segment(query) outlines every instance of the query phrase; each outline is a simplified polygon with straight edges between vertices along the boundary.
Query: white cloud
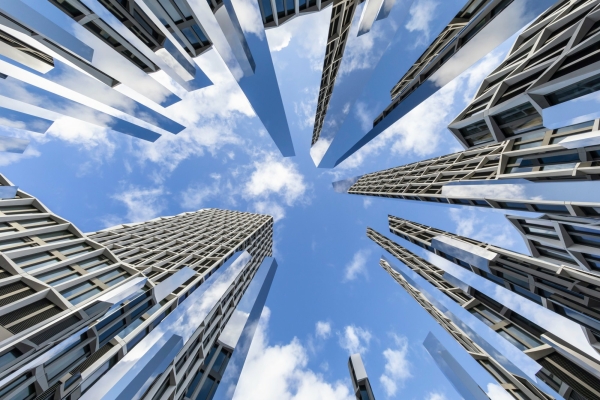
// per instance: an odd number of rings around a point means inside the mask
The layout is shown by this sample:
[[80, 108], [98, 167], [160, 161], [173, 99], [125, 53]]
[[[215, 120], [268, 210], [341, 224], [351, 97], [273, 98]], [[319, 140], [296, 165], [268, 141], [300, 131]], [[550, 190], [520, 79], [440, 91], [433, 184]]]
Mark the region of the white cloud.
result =
[[496, 384], [491, 383], [487, 385], [487, 394], [490, 399], [495, 400], [510, 400], [514, 398], [500, 386]]
[[[332, 7], [330, 7], [317, 13], [297, 17], [276, 28], [270, 29], [266, 31], [267, 37], [271, 52], [280, 52], [287, 48], [294, 48], [299, 56], [309, 60], [311, 69], [317, 71], [322, 69], [327, 39], [331, 11]], [[310, 32], [310, 40], [306, 40], [306, 32]]]
[[339, 344], [342, 348], [346, 350], [351, 354], [360, 353], [364, 353], [368, 350], [369, 344], [372, 338], [372, 335], [370, 331], [354, 325], [350, 325], [345, 327], [342, 334], [338, 332], [339, 338]]
[[509, 248], [515, 244], [514, 238], [516, 233], [511, 224], [507, 221], [501, 224], [491, 223], [486, 216], [486, 212], [475, 208], [470, 207], [468, 208], [450, 208], [450, 218], [456, 223], [456, 233], [459, 235], [490, 243], [500, 247]]
[[445, 400], [447, 399], [445, 395], [445, 394], [437, 392], [431, 392], [433, 393], [429, 393], [426, 399], [427, 400]]
[[349, 38], [344, 53], [344, 57], [337, 76], [336, 80], [340, 80], [349, 75], [352, 71], [371, 68], [380, 60], [381, 56], [387, 48], [386, 44], [394, 34], [394, 30], [386, 29], [380, 24], [375, 24], [369, 33], [358, 37], [358, 20], [361, 14], [358, 9], [354, 17], [355, 18], [350, 29]]
[[294, 111], [298, 117], [300, 128], [312, 128], [314, 124], [315, 115], [318, 97], [316, 94], [318, 93], [318, 88], [304, 88], [302, 92], [305, 94], [305, 100], [298, 102], [294, 102]]
[[207, 152], [214, 155], [218, 150], [228, 145], [244, 145], [246, 141], [236, 134], [236, 129], [240, 123], [254, 117], [254, 111], [233, 77], [228, 71], [224, 63], [216, 52], [210, 51], [195, 59], [214, 85], [185, 94], [181, 101], [169, 107], [167, 111], [170, 117], [188, 127], [177, 135], [169, 134], [163, 134], [158, 140], [153, 143], [137, 140], [133, 141], [133, 152], [140, 163], [150, 162], [159, 167], [160, 171], [156, 179], [159, 183], [183, 161], [193, 157], [203, 156]]
[[430, 23], [434, 20], [436, 8], [440, 4], [432, 0], [420, 0], [412, 5], [409, 11], [410, 15], [410, 19], [405, 26], [410, 32], [419, 31], [423, 33], [425, 37], [422, 39], [425, 41], [429, 40], [430, 30]]
[[6, 166], [22, 160], [28, 158], [38, 157], [42, 154], [39, 151], [30, 145], [29, 145], [22, 154], [12, 153], [2, 153], [0, 156], [0, 166]]
[[206, 201], [218, 195], [221, 191], [220, 184], [221, 176], [216, 174], [211, 175], [214, 181], [212, 185], [208, 185], [194, 184], [189, 186], [182, 194], [181, 207], [187, 210], [196, 210], [202, 207], [202, 206]]
[[407, 358], [408, 354], [408, 338], [392, 335], [395, 343], [395, 348], [388, 348], [383, 352], [386, 362], [384, 369], [384, 373], [380, 376], [380, 381], [387, 396], [390, 397], [395, 396], [399, 388], [403, 386], [405, 380], [409, 379], [412, 375], [410, 370], [411, 365]]
[[326, 381], [323, 375], [307, 368], [309, 358], [306, 349], [296, 337], [288, 344], [271, 346], [268, 339], [267, 328], [270, 313], [268, 308], [264, 308], [260, 323], [250, 348], [247, 360], [241, 374], [233, 400], [353, 400], [354, 396], [344, 382], [340, 381], [330, 382]]
[[368, 276], [366, 268], [367, 257], [371, 253], [367, 250], [360, 250], [355, 253], [350, 263], [346, 265], [345, 270], [344, 281], [350, 281], [356, 279], [360, 275]]
[[264, 158], [253, 163], [254, 170], [244, 186], [244, 197], [252, 199], [265, 199], [272, 195], [277, 195], [281, 197], [289, 207], [299, 201], [305, 200], [305, 194], [308, 188], [304, 180], [304, 176], [297, 170], [295, 163], [274, 153], [267, 153]]
[[368, 198], [364, 198], [366, 199], [363, 199], [363, 205], [365, 209], [369, 208], [372, 204], [372, 200]]
[[279, 221], [285, 217], [285, 210], [281, 205], [276, 202], [264, 201], [259, 201], [254, 203], [254, 210], [259, 213], [266, 214], [273, 216], [275, 222]]
[[326, 321], [319, 321], [316, 323], [315, 332], [316, 336], [323, 339], [326, 339], [330, 337], [332, 329], [331, 328], [331, 323]]
[[[166, 198], [167, 194], [163, 187], [158, 187], [153, 189], [130, 186], [129, 188], [120, 193], [116, 194], [110, 197], [124, 204], [127, 210], [126, 215], [126, 222], [136, 222], [145, 221], [158, 217], [165, 208], [167, 204]], [[115, 221], [114, 217], [109, 217], [108, 220], [112, 226]]]
[[236, 14], [244, 32], [251, 33], [262, 39], [264, 36], [264, 28], [258, 4], [256, 1], [248, 0], [238, 0], [234, 2]]

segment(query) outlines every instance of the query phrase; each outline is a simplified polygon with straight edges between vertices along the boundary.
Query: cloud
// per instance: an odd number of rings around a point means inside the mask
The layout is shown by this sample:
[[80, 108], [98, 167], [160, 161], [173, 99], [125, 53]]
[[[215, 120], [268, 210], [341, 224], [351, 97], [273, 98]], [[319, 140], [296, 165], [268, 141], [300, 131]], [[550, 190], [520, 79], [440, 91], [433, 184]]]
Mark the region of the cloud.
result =
[[345, 327], [342, 334], [338, 332], [339, 338], [339, 344], [343, 349], [347, 350], [349, 354], [364, 353], [368, 351], [369, 344], [372, 338], [372, 335], [370, 331], [354, 325], [350, 325]]
[[496, 384], [490, 383], [487, 386], [487, 394], [490, 399], [495, 400], [510, 400], [514, 398], [504, 389], [500, 386]]
[[500, 247], [509, 248], [515, 244], [515, 231], [507, 221], [501, 224], [491, 223], [487, 217], [485, 211], [470, 207], [468, 208], [451, 208], [449, 212], [450, 217], [456, 225], [456, 234], [485, 242], [491, 243]]
[[235, 133], [240, 123], [247, 122], [255, 115], [251, 106], [224, 63], [216, 52], [210, 51], [195, 59], [198, 64], [211, 80], [213, 85], [202, 89], [184, 93], [182, 100], [168, 108], [168, 116], [186, 126], [185, 130], [176, 135], [164, 134], [154, 143], [137, 140], [133, 141], [133, 153], [141, 165], [148, 162], [160, 168], [156, 180], [159, 184], [186, 159], [205, 155], [207, 152], [214, 155], [219, 150], [228, 145], [242, 146], [247, 142]]
[[252, 33], [261, 39], [264, 38], [265, 32], [258, 4], [256, 1], [248, 0], [239, 0], [235, 2], [236, 15], [244, 32], [248, 33]]
[[275, 222], [279, 221], [285, 217], [285, 210], [281, 205], [276, 202], [264, 201], [254, 202], [254, 210], [258, 213], [267, 214], [273, 216]]
[[327, 400], [353, 400], [354, 396], [344, 382], [340, 381], [330, 382], [326, 381], [323, 375], [307, 368], [309, 360], [308, 353], [299, 340], [295, 338], [288, 344], [270, 346], [268, 338], [268, 324], [270, 313], [269, 309], [265, 307], [245, 364], [238, 383], [234, 400], [302, 400], [306, 399]]
[[363, 205], [365, 209], [369, 208], [372, 204], [372, 200], [368, 198], [364, 198], [366, 199], [363, 199]]
[[[296, 51], [298, 56], [309, 60], [311, 69], [318, 72], [322, 69], [327, 39], [331, 11], [332, 7], [330, 7], [317, 13], [310, 14], [297, 17], [276, 28], [270, 29], [266, 31], [268, 41], [271, 52], [279, 53], [288, 48]], [[306, 32], [310, 32], [311, 40], [306, 40]]]
[[316, 336], [320, 338], [325, 339], [329, 338], [331, 335], [331, 323], [326, 321], [319, 321], [316, 323], [315, 332]]
[[394, 30], [387, 27], [387, 29], [380, 24], [375, 24], [369, 33], [364, 35], [358, 36], [358, 21], [361, 13], [356, 12], [350, 29], [349, 38], [344, 53], [344, 57], [337, 76], [336, 80], [341, 80], [355, 70], [366, 69], [373, 67], [380, 59], [387, 47], [386, 45], [394, 34]]
[[426, 400], [445, 400], [447, 399], [445, 395], [442, 393], [436, 392], [432, 392], [427, 395]]
[[218, 195], [221, 191], [220, 184], [221, 176], [217, 174], [212, 174], [211, 177], [214, 181], [212, 185], [208, 185], [194, 184], [189, 186], [181, 195], [181, 207], [187, 210], [197, 210], [208, 200]]
[[365, 250], [360, 250], [355, 253], [350, 263], [346, 265], [345, 270], [344, 281], [350, 281], [355, 280], [359, 275], [363, 275], [368, 278], [366, 267], [367, 258], [371, 251]]
[[0, 166], [6, 166], [17, 162], [27, 158], [39, 157], [41, 154], [39, 151], [30, 145], [29, 145], [22, 154], [12, 153], [4, 153], [4, 152], [0, 154]]
[[[393, 156], [404, 156], [413, 154], [421, 159], [434, 154], [439, 151], [440, 145], [451, 137], [448, 132], [447, 126], [454, 118], [470, 101], [482, 80], [500, 63], [507, 51], [503, 46], [495, 50], [419, 105], [339, 165], [333, 173], [337, 178], [345, 172], [359, 168], [364, 164], [366, 160], [373, 159], [384, 151], [389, 153]], [[367, 127], [367, 120], [372, 125], [372, 121], [376, 116], [368, 109], [357, 104], [355, 110], [363, 128]], [[311, 154], [314, 159], [320, 160], [328, 147], [329, 143], [323, 143], [319, 149], [311, 148]], [[451, 140], [451, 145], [457, 141]]]
[[277, 195], [283, 199], [288, 206], [292, 206], [299, 201], [305, 200], [305, 194], [308, 188], [304, 180], [304, 176], [298, 171], [295, 163], [279, 156], [274, 153], [266, 153], [264, 158], [253, 163], [253, 171], [249, 179], [244, 186], [244, 197], [252, 199], [265, 199], [272, 195]]
[[411, 32], [418, 31], [422, 32], [424, 37], [419, 39], [415, 45], [419, 44], [422, 42], [428, 42], [430, 34], [430, 24], [434, 19], [436, 10], [439, 3], [432, 0], [420, 0], [413, 4], [409, 10], [410, 18], [408, 22], [406, 23], [405, 28]]
[[[126, 222], [135, 222], [146, 221], [158, 217], [167, 205], [166, 197], [168, 194], [163, 187], [151, 188], [140, 188], [135, 186], [131, 186], [122, 192], [111, 196], [111, 198], [120, 202], [126, 207]], [[115, 221], [114, 217], [109, 217], [108, 221], [113, 225]]]
[[314, 124], [315, 115], [318, 97], [314, 94], [319, 92], [316, 86], [315, 88], [304, 88], [302, 91], [305, 96], [305, 100], [294, 102], [294, 110], [298, 118], [300, 128], [312, 128]]
[[394, 334], [393, 337], [395, 344], [395, 348], [387, 348], [383, 353], [386, 363], [384, 368], [384, 372], [380, 377], [380, 382], [382, 385], [387, 396], [390, 397], [395, 396], [399, 387], [403, 387], [404, 381], [412, 377], [411, 370], [410, 372], [411, 365], [407, 358], [408, 354], [408, 341], [406, 337], [398, 336]]

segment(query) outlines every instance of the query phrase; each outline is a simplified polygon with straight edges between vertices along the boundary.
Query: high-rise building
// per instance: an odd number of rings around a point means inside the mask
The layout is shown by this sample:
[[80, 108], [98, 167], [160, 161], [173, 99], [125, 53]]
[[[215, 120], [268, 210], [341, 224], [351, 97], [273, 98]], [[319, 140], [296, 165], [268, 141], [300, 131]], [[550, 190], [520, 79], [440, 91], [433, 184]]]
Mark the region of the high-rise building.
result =
[[[368, 229], [367, 234], [370, 238], [450, 299], [481, 321], [488, 327], [538, 364], [537, 377], [554, 390], [568, 399], [595, 398], [600, 396], [600, 362], [577, 348], [547, 331], [531, 320], [515, 311], [508, 305], [500, 303], [404, 248], [372, 229]], [[427, 290], [413, 282], [407, 282], [411, 279], [398, 268], [394, 267], [384, 258], [379, 264], [397, 281], [445, 328], [452, 334], [456, 328], [464, 334], [460, 337], [453, 335], [464, 347], [464, 335], [484, 348], [491, 346], [475, 333], [469, 331], [458, 315], [449, 312], [440, 304], [436, 304], [434, 299], [423, 295]], [[527, 398], [535, 398], [545, 391], [543, 387], [539, 387], [539, 393], [535, 393], [536, 382], [521, 375], [517, 380], [526, 385], [531, 392]], [[482, 363], [483, 367], [493, 374], [493, 368]], [[488, 354], [494, 354], [495, 350], [486, 349]], [[449, 320], [454, 323], [455, 327], [447, 325]], [[505, 362], [495, 357], [499, 363]], [[499, 383], [506, 383], [499, 379]]]
[[[560, 248], [559, 241], [554, 239], [552, 244], [546, 245], [537, 242], [532, 249], [533, 256], [529, 256], [413, 222], [390, 216], [389, 221], [391, 232], [490, 281], [516, 293], [579, 324], [585, 333], [591, 345], [600, 351], [600, 317], [596, 305], [600, 298], [600, 291], [596, 290], [600, 282], [600, 273], [586, 261], [599, 256], [593, 255], [577, 258]], [[586, 245], [589, 252], [589, 242], [600, 236], [600, 230], [596, 227], [577, 224], [566, 226], [579, 228], [579, 231], [567, 231], [563, 225], [558, 230], [564, 230], [566, 240], [570, 240], [570, 234], [575, 234], [577, 242], [581, 238], [591, 238]], [[545, 242], [551, 242], [549, 230], [535, 220], [521, 220], [522, 228], [526, 230], [528, 239], [535, 243], [535, 238], [548, 235]], [[598, 245], [590, 251], [598, 251]]]
[[[0, 3], [0, 73], [3, 79], [0, 83], [0, 115], [6, 119], [11, 116], [14, 121], [11, 127], [43, 132], [59, 117], [67, 116], [154, 142], [164, 131], [175, 134], [186, 128], [163, 115], [167, 107], [179, 101], [181, 94], [203, 88], [212, 83], [193, 59], [211, 48], [216, 49], [284, 156], [294, 155], [294, 151], [274, 69], [262, 25], [258, 26], [258, 39], [245, 24], [254, 23], [254, 18], [237, 18], [240, 6], [235, 0], [199, 2], [195, 1], [149, 0], [14, 0]], [[261, 9], [258, 3], [244, 10], [260, 20]], [[159, 71], [167, 75], [172, 83], [156, 76]], [[115, 90], [122, 85], [128, 90]], [[43, 123], [33, 124], [31, 118]]]
[[36, 198], [20, 190], [0, 175], [0, 399], [100, 398], [197, 399], [230, 398], [233, 393], [277, 266], [271, 255], [273, 220], [270, 216], [241, 212], [207, 209], [136, 223], [117, 226], [85, 235], [71, 223], [54, 214]]
[[356, 400], [375, 400], [368, 376], [361, 357], [359, 353], [350, 356], [348, 362], [348, 366]]
[[[350, 83], [332, 86], [341, 61], [342, 41], [357, 39], [341, 35], [339, 40], [335, 33], [336, 26], [330, 26], [330, 40], [326, 55], [313, 133], [311, 155], [319, 167], [333, 168], [392, 125], [518, 31], [530, 23], [535, 16], [550, 14], [560, 6], [555, 0], [530, 1], [526, 0], [480, 0], [458, 1], [449, 0], [443, 3], [443, 11], [437, 11], [454, 18], [437, 25], [438, 21], [431, 21], [429, 29], [439, 30], [439, 34], [429, 46], [414, 39], [407, 39], [399, 36], [408, 32], [403, 29], [384, 31], [390, 36], [389, 47], [372, 50], [371, 63], [377, 67], [363, 67], [369, 71]], [[347, 117], [366, 110], [349, 112], [357, 103], [374, 104], [389, 103], [391, 94], [392, 103], [375, 118], [372, 127], [365, 127], [364, 118]], [[391, 12], [384, 5], [377, 11], [393, 18], [393, 25], [404, 26], [406, 14]], [[413, 1], [404, 1], [393, 7], [401, 7], [408, 12]], [[390, 69], [393, 65], [397, 67], [400, 79], [390, 76]], [[360, 22], [364, 21], [366, 8], [381, 2], [366, 2]], [[416, 49], [423, 52], [414, 59], [406, 54]], [[575, 0], [571, 0], [572, 7], [578, 7]], [[360, 25], [358, 35], [362, 33]]]
[[436, 337], [433, 333], [429, 332], [423, 344], [436, 363], [438, 367], [444, 374], [458, 393], [466, 400], [486, 400], [490, 398], [487, 395], [472, 377], [461, 365]]
[[505, 59], [483, 82], [472, 101], [448, 127], [466, 149], [500, 142], [516, 136], [528, 140], [541, 135], [540, 128], [558, 128], [580, 121], [591, 120], [598, 117], [595, 92], [600, 88], [600, 63], [595, 57], [600, 41], [597, 13], [600, 1], [559, 1], [551, 11], [543, 14], [520, 34]]
[[453, 313], [436, 300], [412, 279], [400, 270], [394, 267], [382, 257], [380, 264], [419, 304], [470, 354], [478, 364], [482, 367], [513, 397], [517, 399], [549, 399], [553, 398], [537, 387], [529, 377], [474, 331]]
[[[600, 204], [592, 181], [598, 177], [597, 164], [600, 159], [597, 154], [600, 146], [587, 141], [587, 135], [595, 133], [600, 120], [594, 120], [556, 129], [540, 129], [531, 136], [523, 136], [455, 153], [363, 175], [346, 182], [340, 190], [355, 194], [439, 203], [547, 213], [556, 215], [597, 217], [600, 213]], [[556, 190], [562, 187], [573, 189], [569, 190]]]

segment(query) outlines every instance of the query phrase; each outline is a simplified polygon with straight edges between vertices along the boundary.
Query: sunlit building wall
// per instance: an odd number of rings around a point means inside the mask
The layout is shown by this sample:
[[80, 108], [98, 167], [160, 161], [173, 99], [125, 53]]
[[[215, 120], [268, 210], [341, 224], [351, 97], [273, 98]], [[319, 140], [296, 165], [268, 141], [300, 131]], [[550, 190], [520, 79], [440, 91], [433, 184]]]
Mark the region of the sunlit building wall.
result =
[[552, 398], [533, 384], [521, 370], [504, 357], [493, 347], [487, 342], [481, 338], [458, 318], [428, 294], [409, 277], [393, 267], [388, 261], [382, 258], [380, 264], [388, 274], [398, 282], [419, 304], [426, 311], [471, 355], [479, 365], [485, 369], [512, 397], [519, 399], [548, 399]]
[[[568, 399], [593, 398], [600, 396], [600, 363], [575, 347], [561, 340], [527, 318], [511, 309], [509, 305], [501, 304], [472, 287], [466, 284], [370, 228], [366, 234], [379, 245], [428, 282], [478, 319], [519, 350], [539, 364], [539, 369], [536, 376], [561, 395]], [[410, 291], [406, 285], [406, 279], [383, 258], [380, 263], [389, 274], [406, 288], [410, 294], [417, 299], [414, 286]], [[539, 391], [544, 392], [541, 387], [536, 394], [534, 382], [526, 381], [522, 375], [519, 380], [528, 387], [532, 394], [539, 395]], [[447, 329], [448, 319], [454, 319], [446, 314], [445, 321], [440, 321], [438, 308], [438, 322]], [[482, 361], [482, 365], [494, 376], [494, 367]], [[424, 307], [427, 303], [418, 302]], [[474, 337], [471, 341], [481, 339]], [[530, 393], [527, 398], [533, 398]], [[435, 317], [435, 313], [428, 310]], [[499, 380], [501, 384], [507, 383]]]
[[0, 399], [99, 398], [182, 398], [207, 399], [224, 390], [233, 393], [277, 266], [271, 257], [273, 218], [266, 215], [211, 209], [159, 218], [146, 222], [121, 225], [85, 235], [71, 223], [55, 215], [37, 199], [22, 191], [0, 175]]
[[[9, 112], [20, 112], [35, 117], [53, 121], [63, 116], [74, 118], [148, 141], [156, 141], [165, 131], [175, 135], [186, 127], [168, 117], [166, 108], [180, 101], [185, 94], [213, 84], [194, 59], [213, 47], [217, 51], [284, 156], [293, 155], [293, 147], [272, 62], [266, 41], [256, 42], [247, 34], [252, 16], [238, 19], [240, 5], [231, 0], [200, 2], [184, 0], [16, 0], [0, 4], [0, 72], [4, 78], [0, 85], [0, 115]], [[255, 12], [258, 21], [261, 13], [258, 3], [244, 12]], [[257, 85], [262, 88], [261, 96], [255, 95]], [[259, 29], [264, 37], [264, 26], [259, 24]]]
[[592, 95], [600, 88], [600, 61], [596, 58], [600, 41], [600, 1], [585, 1], [560, 1], [553, 11], [542, 15], [519, 35], [505, 60], [484, 80], [472, 101], [450, 125], [450, 129], [466, 149], [501, 142], [509, 138], [520, 137], [523, 142], [540, 137], [545, 128], [553, 128], [568, 125], [574, 121], [591, 120], [598, 105]]
[[[557, 129], [545, 129], [538, 131], [534, 137], [518, 137], [468, 150], [363, 175], [350, 181], [348, 187], [342, 189], [346, 193], [439, 203], [546, 213], [556, 215], [584, 217], [596, 217], [600, 215], [600, 203], [595, 193], [580, 190], [574, 185], [593, 181], [599, 174], [598, 164], [600, 160], [600, 144], [591, 144], [584, 138], [597, 130], [599, 119]], [[549, 186], [556, 189], [554, 195], [541, 196], [540, 190]]]

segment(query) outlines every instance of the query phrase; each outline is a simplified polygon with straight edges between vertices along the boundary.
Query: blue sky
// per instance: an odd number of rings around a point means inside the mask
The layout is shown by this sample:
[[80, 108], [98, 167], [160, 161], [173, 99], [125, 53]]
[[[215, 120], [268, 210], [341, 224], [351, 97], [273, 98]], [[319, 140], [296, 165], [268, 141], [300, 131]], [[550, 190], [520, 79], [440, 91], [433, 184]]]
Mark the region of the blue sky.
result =
[[[215, 85], [193, 92], [167, 109], [169, 116], [189, 128], [176, 135], [165, 134], [152, 144], [73, 119], [64, 118], [56, 122], [45, 135], [3, 129], [33, 142], [23, 155], [0, 154], [0, 169], [9, 179], [86, 233], [117, 224], [210, 207], [269, 213], [275, 217], [275, 253], [279, 267], [258, 332], [239, 385], [244, 399], [351, 399], [346, 358], [353, 352], [361, 352], [377, 398], [442, 400], [460, 399], [421, 344], [431, 330], [488, 391], [491, 380], [377, 263], [383, 251], [365, 236], [367, 225], [389, 236], [386, 215], [391, 214], [524, 252], [526, 248], [501, 212], [337, 194], [331, 188], [331, 181], [461, 150], [446, 126], [468, 103], [481, 80], [502, 60], [507, 44], [482, 60], [334, 170], [315, 169], [309, 150], [331, 7], [319, 13], [301, 17], [268, 32], [268, 39], [297, 156], [283, 159], [215, 50], [210, 50], [196, 60]], [[416, 0], [404, 26], [398, 27], [429, 41], [438, 33], [429, 31], [429, 25], [447, 19], [436, 0]], [[363, 53], [369, 51], [368, 42], [361, 51], [349, 49], [347, 57], [364, 57], [353, 64], [357, 69], [370, 66]], [[397, 242], [422, 255], [419, 248], [395, 238]], [[399, 77], [406, 71], [391, 69], [387, 72]]]

